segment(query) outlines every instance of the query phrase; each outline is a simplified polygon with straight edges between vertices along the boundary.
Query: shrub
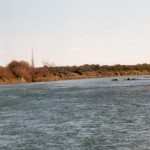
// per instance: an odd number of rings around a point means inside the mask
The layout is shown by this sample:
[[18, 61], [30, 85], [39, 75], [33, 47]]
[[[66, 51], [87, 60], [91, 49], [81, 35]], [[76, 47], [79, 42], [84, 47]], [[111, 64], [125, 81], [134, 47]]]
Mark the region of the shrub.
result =
[[12, 72], [15, 77], [20, 79], [24, 78], [26, 81], [31, 82], [32, 80], [32, 69], [29, 64], [28, 62], [22, 61], [18, 61], [15, 60], [11, 61], [8, 65], [8, 67]]

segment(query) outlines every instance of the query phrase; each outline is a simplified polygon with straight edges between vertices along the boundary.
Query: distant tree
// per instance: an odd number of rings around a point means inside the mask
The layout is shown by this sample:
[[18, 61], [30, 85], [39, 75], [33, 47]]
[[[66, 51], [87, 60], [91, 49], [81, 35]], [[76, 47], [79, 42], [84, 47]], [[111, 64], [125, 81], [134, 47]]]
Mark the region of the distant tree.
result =
[[84, 74], [83, 73], [80, 67], [79, 67], [75, 69], [75, 73], [76, 73], [80, 75]]
[[49, 63], [49, 61], [43, 61], [43, 67], [55, 67], [56, 66], [55, 63], [51, 62], [53, 63]]
[[14, 76], [21, 79], [22, 78], [23, 78], [27, 81], [29, 82], [32, 81], [32, 70], [28, 62], [24, 61], [18, 61], [15, 60], [11, 61], [8, 65], [8, 67], [12, 72]]

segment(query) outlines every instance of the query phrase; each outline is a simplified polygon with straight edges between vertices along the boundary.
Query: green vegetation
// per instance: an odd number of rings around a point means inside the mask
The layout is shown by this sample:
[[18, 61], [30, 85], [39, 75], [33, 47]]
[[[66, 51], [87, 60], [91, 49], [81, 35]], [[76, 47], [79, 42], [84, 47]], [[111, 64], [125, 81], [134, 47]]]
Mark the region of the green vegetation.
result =
[[29, 64], [28, 62], [23, 61], [19, 61], [13, 60], [5, 67], [0, 66], [0, 82], [1, 84], [12, 83], [18, 83], [37, 82], [47, 81], [62, 80], [72, 79], [89, 78], [96, 78], [107, 77], [120, 76], [139, 75], [143, 75], [150, 74], [150, 64], [146, 64], [128, 65], [118, 65], [110, 66], [104, 65], [106, 66], [94, 65], [88, 65], [88, 64], [80, 66], [62, 66], [60, 67], [56, 66], [54, 67], [50, 65], [46, 64], [42, 67], [36, 68], [32, 68]]

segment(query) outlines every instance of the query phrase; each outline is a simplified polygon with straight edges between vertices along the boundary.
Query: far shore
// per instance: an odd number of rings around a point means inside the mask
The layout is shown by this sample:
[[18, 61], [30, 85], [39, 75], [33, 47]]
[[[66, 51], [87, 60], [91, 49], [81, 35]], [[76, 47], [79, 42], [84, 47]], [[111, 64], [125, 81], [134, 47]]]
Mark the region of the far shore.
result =
[[16, 84], [29, 83], [42, 82], [46, 82], [62, 80], [84, 79], [97, 78], [107, 78], [107, 77], [111, 78], [115, 77], [115, 78], [123, 76], [133, 76], [150, 75], [150, 64], [146, 64], [128, 65], [121, 65], [119, 64], [111, 66], [105, 65], [99, 66], [101, 65], [96, 64], [92, 64], [92, 65], [87, 64], [80, 66], [52, 66], [48, 64], [46, 64], [42, 67], [35, 67], [27, 62], [25, 61], [19, 61], [13, 60], [5, 67], [0, 66], [0, 84]]
[[[124, 80], [131, 80], [129, 79], [134, 80], [142, 80], [140, 77], [140, 79], [137, 77], [146, 76], [148, 77], [143, 77], [143, 80], [146, 79], [144, 80], [149, 79], [150, 81], [150, 74], [142, 74], [138, 75], [134, 74], [136, 75], [131, 75], [115, 76], [102, 76], [104, 77], [95, 76], [91, 77], [93, 76], [89, 77], [81, 76], [77, 78], [58, 78], [60, 79], [56, 78], [55, 79], [53, 78], [54, 79], [48, 78], [50, 79], [46, 78], [45, 81], [43, 78], [42, 81], [40, 80], [29, 82], [26, 81], [22, 79], [20, 79], [12, 81], [6, 81], [8, 80], [4, 81], [1, 81], [0, 79], [0, 85], [4, 85], [15, 84], [22, 84], [35, 83], [50, 82], [57, 81], [74, 80], [87, 79], [91, 79], [106, 78], [110, 78], [110, 81], [119, 81], [120, 79], [120, 77], [124, 77]], [[114, 79], [116, 80], [111, 80]]]

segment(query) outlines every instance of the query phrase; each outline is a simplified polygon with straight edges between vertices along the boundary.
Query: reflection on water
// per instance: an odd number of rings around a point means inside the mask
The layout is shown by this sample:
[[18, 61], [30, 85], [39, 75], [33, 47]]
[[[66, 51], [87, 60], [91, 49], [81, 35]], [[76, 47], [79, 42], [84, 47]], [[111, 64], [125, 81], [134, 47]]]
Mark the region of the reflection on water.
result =
[[129, 81], [121, 80], [118, 82], [113, 82], [108, 78], [106, 79], [71, 80], [69, 81], [60, 81], [48, 83], [42, 83], [18, 85], [10, 85], [0, 86], [0, 149], [5, 150], [143, 150], [150, 149], [150, 92], [150, 80], [141, 80]]

